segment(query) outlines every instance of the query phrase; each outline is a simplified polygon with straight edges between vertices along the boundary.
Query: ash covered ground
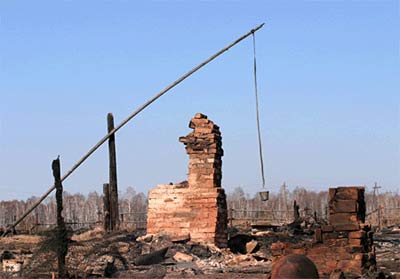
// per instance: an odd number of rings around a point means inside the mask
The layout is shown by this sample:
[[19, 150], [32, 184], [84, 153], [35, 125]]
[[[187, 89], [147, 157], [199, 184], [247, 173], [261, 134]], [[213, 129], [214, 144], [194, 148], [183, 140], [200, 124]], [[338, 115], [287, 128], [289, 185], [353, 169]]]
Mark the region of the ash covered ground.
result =
[[[220, 249], [211, 245], [207, 246], [192, 242], [184, 237], [173, 239], [164, 235], [145, 235], [139, 232], [126, 232], [105, 233], [99, 228], [79, 234], [72, 234], [66, 261], [68, 273], [71, 278], [233, 278], [269, 278], [272, 266], [271, 244], [278, 241], [297, 243], [308, 241], [312, 241], [312, 236], [307, 233], [296, 234], [288, 230], [279, 232], [267, 231], [238, 231], [232, 232], [229, 244], [230, 248]], [[51, 273], [57, 271], [56, 254], [46, 249], [46, 236], [30, 235], [17, 235], [0, 239], [0, 251], [1, 259], [4, 265], [6, 260], [17, 263], [14, 270], [1, 273], [0, 278], [51, 278]], [[374, 274], [370, 274], [368, 278], [400, 278], [400, 228], [391, 228], [375, 234], [374, 238], [376, 251], [378, 271]]]

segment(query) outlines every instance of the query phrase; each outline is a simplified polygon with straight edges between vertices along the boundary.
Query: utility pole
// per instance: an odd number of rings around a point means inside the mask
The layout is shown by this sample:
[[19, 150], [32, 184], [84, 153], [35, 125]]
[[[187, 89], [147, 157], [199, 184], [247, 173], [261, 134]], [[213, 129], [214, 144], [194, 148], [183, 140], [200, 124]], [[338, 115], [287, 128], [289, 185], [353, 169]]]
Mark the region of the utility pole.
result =
[[374, 184], [373, 191], [374, 189], [373, 195], [373, 199], [375, 210], [377, 210], [378, 220], [378, 227], [380, 231], [381, 229], [381, 209], [379, 201], [379, 190], [381, 187], [380, 185], [379, 187], [376, 181]]

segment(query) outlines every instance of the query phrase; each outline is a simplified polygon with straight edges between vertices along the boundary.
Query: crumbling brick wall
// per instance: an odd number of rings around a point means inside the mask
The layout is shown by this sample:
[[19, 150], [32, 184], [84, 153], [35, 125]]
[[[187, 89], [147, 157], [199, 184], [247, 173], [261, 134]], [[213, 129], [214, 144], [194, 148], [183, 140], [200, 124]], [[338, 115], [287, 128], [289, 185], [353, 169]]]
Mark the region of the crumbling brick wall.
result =
[[147, 233], [154, 234], [162, 232], [178, 237], [184, 235], [189, 234], [192, 241], [211, 243], [224, 248], [227, 244], [227, 208], [225, 191], [221, 186], [222, 170], [222, 160], [223, 152], [220, 128], [204, 115], [199, 113], [189, 122], [189, 128], [195, 129], [185, 137], [178, 139], [185, 144], [187, 153], [189, 157], [189, 174], [187, 183], [167, 185], [159, 185], [149, 192], [149, 199], [147, 223]]
[[340, 269], [344, 272], [354, 274], [360, 276], [370, 270], [375, 269], [376, 265], [373, 243], [373, 235], [370, 226], [364, 224], [365, 218], [365, 214], [364, 187], [340, 187], [329, 189], [329, 225], [325, 225], [315, 230], [315, 237], [312, 243], [308, 242], [296, 244], [292, 244], [279, 242], [273, 244], [271, 248], [275, 260], [284, 255], [293, 254], [306, 254], [316, 265], [320, 274], [331, 274], [335, 269]]

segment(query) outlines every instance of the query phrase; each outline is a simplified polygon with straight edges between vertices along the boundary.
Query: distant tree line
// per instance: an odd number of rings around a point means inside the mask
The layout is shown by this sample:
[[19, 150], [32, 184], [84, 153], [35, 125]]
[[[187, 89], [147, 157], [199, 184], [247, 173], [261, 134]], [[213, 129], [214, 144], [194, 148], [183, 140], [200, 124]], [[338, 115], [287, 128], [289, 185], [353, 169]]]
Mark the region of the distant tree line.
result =
[[[86, 225], [93, 225], [102, 221], [103, 207], [103, 197], [96, 192], [90, 192], [87, 196], [80, 193], [71, 194], [64, 191], [63, 198], [63, 215], [66, 223], [75, 228], [83, 227]], [[123, 215], [121, 219], [128, 223], [137, 220], [139, 215], [141, 222], [145, 221], [145, 214], [147, 210], [147, 198], [145, 194], [136, 192], [133, 187], [128, 187], [124, 192], [119, 194], [119, 212]], [[56, 203], [54, 195], [51, 195], [43, 202], [29, 215], [22, 221], [18, 227], [21, 230], [27, 230], [38, 229], [35, 227], [50, 227], [56, 223]], [[0, 202], [0, 228], [11, 224], [27, 209], [39, 198], [31, 197], [25, 201], [21, 200], [3, 201]]]
[[[293, 191], [289, 191], [284, 184], [277, 193], [270, 193], [269, 201], [262, 201], [258, 194], [251, 197], [240, 187], [235, 188], [232, 192], [228, 193], [227, 198], [228, 206], [230, 213], [233, 217], [247, 219], [256, 218], [260, 216], [264, 217], [272, 222], [281, 223], [293, 222], [294, 208], [294, 201], [299, 206], [299, 210], [302, 217], [310, 216], [327, 222], [329, 212], [328, 207], [328, 191], [316, 191], [308, 190], [303, 187], [296, 187]], [[397, 192], [386, 192], [375, 195], [373, 191], [365, 193], [366, 209], [366, 221], [374, 225], [378, 225], [378, 207], [381, 211], [381, 219], [382, 225], [389, 225], [400, 224], [400, 194]], [[265, 214], [262, 214], [264, 210]]]
[[[328, 208], [328, 191], [313, 191], [298, 187], [290, 191], [283, 185], [277, 193], [270, 193], [269, 201], [262, 201], [258, 195], [250, 196], [240, 186], [227, 193], [227, 202], [230, 215], [236, 218], [266, 218], [272, 221], [290, 223], [293, 219], [293, 204], [295, 200], [298, 205], [302, 216], [315, 216], [319, 219], [327, 220]], [[84, 195], [79, 193], [71, 194], [65, 191], [63, 200], [64, 206], [63, 216], [66, 222], [76, 228], [91, 224], [95, 224], [102, 221], [103, 201], [102, 196], [95, 192]], [[377, 206], [381, 206], [382, 225], [389, 225], [400, 222], [400, 193], [387, 192], [376, 195], [372, 192], [367, 192], [365, 197], [367, 209], [367, 220], [375, 224], [378, 222]], [[128, 187], [123, 193], [119, 193], [119, 205], [120, 219], [123, 225], [142, 223], [141, 225], [145, 226], [147, 207], [147, 198], [144, 193], [135, 191], [133, 187]], [[56, 204], [54, 196], [50, 196], [31, 213], [19, 226], [19, 230], [29, 230], [39, 226], [46, 227], [56, 223]], [[0, 201], [0, 228], [5, 227], [10, 224], [37, 200], [37, 197], [31, 197], [24, 201], [20, 200]]]

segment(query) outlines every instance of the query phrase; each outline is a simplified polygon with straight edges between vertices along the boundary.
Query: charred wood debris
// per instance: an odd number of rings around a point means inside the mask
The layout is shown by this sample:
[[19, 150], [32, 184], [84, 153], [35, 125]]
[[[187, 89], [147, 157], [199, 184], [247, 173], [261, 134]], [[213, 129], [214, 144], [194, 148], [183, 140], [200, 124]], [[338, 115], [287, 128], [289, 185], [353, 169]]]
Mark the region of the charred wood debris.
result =
[[[270, 247], [275, 243], [288, 243], [295, 245], [314, 242], [315, 236], [303, 222], [293, 228], [293, 224], [269, 230], [265, 230], [246, 228], [230, 228], [227, 248], [219, 248], [214, 245], [206, 245], [190, 241], [189, 235], [176, 238], [161, 234], [153, 235], [146, 235], [144, 231], [129, 232], [125, 231], [111, 232], [106, 232], [100, 227], [79, 234], [69, 235], [68, 253], [66, 257], [66, 269], [68, 278], [94, 278], [98, 277], [115, 278], [211, 278], [229, 278], [266, 278], [270, 275], [274, 258]], [[48, 243], [49, 233], [42, 235], [16, 235], [0, 239], [0, 260], [2, 264], [1, 278], [50, 278], [52, 272], [57, 273], [56, 251], [43, 249], [43, 244]], [[336, 271], [329, 275], [320, 275], [320, 278], [331, 278], [335, 275], [339, 278], [397, 278], [400, 274], [400, 227], [392, 227], [383, 229], [374, 235], [374, 244], [378, 266], [377, 270], [362, 277]]]

